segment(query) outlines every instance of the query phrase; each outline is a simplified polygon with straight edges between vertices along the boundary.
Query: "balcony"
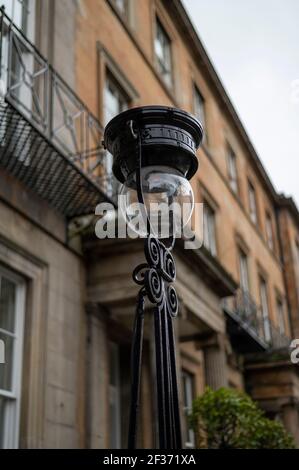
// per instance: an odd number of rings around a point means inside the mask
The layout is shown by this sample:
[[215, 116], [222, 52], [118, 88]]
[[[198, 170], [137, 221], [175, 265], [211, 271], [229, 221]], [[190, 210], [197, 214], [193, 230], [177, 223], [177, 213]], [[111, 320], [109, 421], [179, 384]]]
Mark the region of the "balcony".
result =
[[239, 289], [233, 297], [226, 298], [223, 303], [223, 308], [227, 318], [227, 329], [231, 339], [233, 347], [240, 353], [247, 353], [270, 350], [271, 349], [281, 349], [289, 346], [291, 340], [275, 326], [269, 318], [263, 318], [261, 310], [256, 304], [248, 293]]
[[0, 165], [2, 169], [22, 182], [36, 194], [45, 200], [54, 208], [68, 218], [94, 212], [96, 205], [104, 200], [113, 202], [113, 178], [106, 161], [106, 154], [102, 146], [103, 129], [98, 121], [78, 97], [33, 45], [5, 14], [3, 10], [0, 10]]

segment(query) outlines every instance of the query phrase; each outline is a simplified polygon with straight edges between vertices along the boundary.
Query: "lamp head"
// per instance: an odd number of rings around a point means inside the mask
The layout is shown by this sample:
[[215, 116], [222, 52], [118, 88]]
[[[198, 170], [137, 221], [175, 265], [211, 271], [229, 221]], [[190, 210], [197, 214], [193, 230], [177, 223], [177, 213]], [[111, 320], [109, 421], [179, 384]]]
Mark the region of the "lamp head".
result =
[[[199, 146], [203, 136], [203, 129], [199, 121], [188, 113], [179, 109], [162, 106], [146, 106], [128, 110], [118, 115], [109, 122], [105, 129], [104, 136], [104, 144], [106, 148], [114, 157], [113, 170], [114, 175], [123, 185], [120, 192], [120, 208], [130, 227], [135, 211], [134, 207], [139, 201], [138, 189], [137, 166], [138, 146], [141, 145], [142, 161], [142, 166], [140, 174], [140, 182], [145, 206], [152, 222], [152, 218], [161, 218], [161, 206], [163, 212], [168, 210], [170, 217], [164, 219], [164, 225], [158, 221], [154, 234], [159, 237], [174, 235], [190, 220], [194, 204], [193, 191], [188, 180], [197, 172], [198, 162], [195, 152]], [[143, 228], [135, 229], [142, 237], [146, 235], [146, 223]], [[133, 132], [138, 132], [139, 140], [133, 138]], [[133, 123], [134, 128], [130, 127], [127, 123]], [[157, 204], [161, 205], [157, 214]], [[162, 233], [166, 228], [166, 236]]]

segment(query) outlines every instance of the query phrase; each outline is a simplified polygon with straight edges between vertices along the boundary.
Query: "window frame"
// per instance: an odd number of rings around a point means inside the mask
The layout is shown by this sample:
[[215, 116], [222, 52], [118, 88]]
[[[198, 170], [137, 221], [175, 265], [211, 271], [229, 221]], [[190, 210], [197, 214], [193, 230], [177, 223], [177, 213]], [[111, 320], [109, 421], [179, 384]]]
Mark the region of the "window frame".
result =
[[[25, 35], [27, 34], [28, 18], [30, 11], [29, 4], [33, 3], [32, 2], [32, 0], [8, 0], [10, 4], [11, 10], [12, 11], [8, 11], [6, 8], [5, 1], [2, 0], [0, 4], [2, 6], [4, 6], [5, 10], [4, 8], [5, 13], [12, 21]], [[18, 14], [20, 17], [21, 22], [20, 20], [19, 22], [18, 19], [15, 15], [16, 10], [16, 6], [17, 5], [19, 10]]]
[[[250, 281], [249, 268], [248, 255], [247, 253], [242, 247], [238, 246], [238, 259], [239, 271], [240, 287], [243, 292], [250, 293]], [[241, 282], [243, 275], [242, 277], [242, 272], [244, 272], [242, 265], [242, 260], [245, 260], [246, 266], [245, 270], [247, 279], [246, 282], [247, 286], [244, 290], [244, 287]]]
[[[139, 94], [126, 77], [126, 76], [112, 57], [99, 40], [97, 43], [97, 68], [98, 98], [98, 119], [104, 128], [105, 112], [105, 92], [108, 73], [120, 89], [125, 97], [127, 97], [128, 103], [128, 108], [138, 105]], [[112, 156], [106, 150], [106, 156], [103, 160], [103, 170], [110, 174], [112, 170]], [[112, 184], [110, 184], [109, 180], [105, 183], [107, 187], [105, 189], [108, 195], [113, 196], [113, 193], [117, 191], [118, 182], [114, 179]]]
[[[212, 256], [216, 257], [218, 253], [217, 244], [216, 216], [216, 210], [211, 206], [207, 200], [204, 200], [203, 203], [204, 204], [203, 209], [203, 243], [206, 249], [210, 252]], [[212, 221], [212, 230], [210, 230], [211, 226], [210, 221]], [[210, 237], [212, 233], [212, 244]], [[208, 208], [208, 214], [206, 209], [206, 208]], [[208, 240], [208, 245], [207, 243]]]
[[[248, 179], [248, 203], [249, 213], [250, 219], [253, 224], [258, 227], [259, 225], [258, 205], [256, 189], [254, 185], [251, 181], [252, 180]], [[251, 202], [254, 201], [254, 212], [255, 216], [253, 219], [253, 214]], [[251, 195], [253, 195], [253, 199], [251, 199]]]
[[[2, 38], [2, 42], [1, 47], [4, 52], [0, 64], [1, 68], [0, 72], [2, 76], [3, 85], [3, 89], [6, 90], [8, 85], [8, 75], [7, 70], [9, 66], [7, 60], [11, 62], [12, 72], [10, 75], [10, 84], [12, 96], [24, 110], [27, 108], [26, 114], [32, 111], [33, 107], [32, 98], [32, 93], [27, 83], [22, 77], [22, 72], [21, 68], [25, 67], [26, 72], [34, 73], [34, 66], [31, 54], [25, 46], [19, 50], [21, 44], [12, 46], [9, 55], [7, 49], [9, 46], [7, 34], [8, 34], [6, 23], [4, 21], [3, 26], [5, 33]], [[11, 11], [3, 10], [19, 30], [34, 44], [36, 40], [36, 0], [10, 0]], [[20, 21], [14, 16], [16, 3], [20, 8], [19, 14]], [[1, 0], [0, 0], [0, 5], [6, 7]], [[20, 60], [19, 53], [22, 58]], [[31, 144], [28, 141], [27, 145]]]
[[97, 41], [97, 60], [98, 64], [97, 68], [98, 74], [97, 80], [99, 93], [98, 94], [98, 119], [103, 126], [104, 120], [104, 94], [106, 79], [107, 71], [112, 76], [115, 81], [120, 87], [128, 98], [130, 103], [130, 107], [138, 105], [139, 95], [137, 91], [131, 83], [127, 78], [126, 75], [113, 58], [100, 41]]
[[130, 108], [131, 103], [131, 99], [130, 98], [122, 86], [118, 81], [109, 68], [110, 67], [107, 67], [105, 75], [105, 81], [103, 89], [103, 121], [105, 126], [112, 118], [106, 119], [105, 114], [106, 104], [105, 106], [106, 96], [107, 84], [109, 81], [113, 88], [117, 89], [117, 97], [119, 103], [120, 101], [120, 97], [124, 103], [125, 101], [127, 106], [122, 106], [122, 109], [119, 109], [115, 115], [113, 117], [120, 113], [121, 112], [126, 110]]
[[231, 145], [228, 142], [226, 145], [226, 150], [227, 168], [229, 185], [231, 189], [236, 196], [239, 196], [239, 186], [238, 175], [237, 160], [237, 156]]
[[[10, 421], [8, 428], [13, 430], [9, 433], [4, 433], [4, 443], [3, 448], [15, 449], [19, 447], [20, 425], [20, 414], [21, 404], [22, 382], [23, 358], [24, 336], [25, 314], [26, 290], [26, 284], [24, 279], [12, 271], [0, 265], [0, 278], [4, 277], [14, 283], [16, 287], [15, 321], [15, 332], [8, 335], [14, 337], [12, 367], [12, 384], [11, 391], [0, 389], [0, 396], [9, 401], [8, 402], [8, 417], [6, 417], [7, 421]], [[7, 330], [0, 329], [1, 333]]]
[[116, 10], [118, 15], [127, 22], [129, 22], [128, 21], [130, 17], [130, 0], [123, 0], [124, 4], [124, 11], [122, 11], [120, 7], [118, 5], [118, 0], [108, 0]]
[[260, 299], [261, 313], [263, 328], [264, 337], [265, 341], [269, 343], [272, 339], [272, 335], [270, 321], [270, 307], [269, 300], [268, 285], [267, 281], [264, 276], [260, 274], [259, 277], [259, 293]]
[[[164, 24], [164, 23], [161, 19], [160, 15], [156, 12], [154, 18], [154, 23], [153, 46], [153, 52], [154, 62], [155, 68], [159, 76], [164, 84], [170, 91], [174, 90], [175, 83], [174, 74], [174, 68], [173, 45], [173, 40], [171, 35], [168, 31]], [[160, 60], [156, 51], [156, 45], [158, 30], [159, 28], [168, 42], [169, 46], [169, 59], [170, 71], [168, 72], [170, 77], [170, 83], [166, 80], [162, 70], [160, 70], [164, 68], [164, 65]]]
[[274, 238], [274, 234], [273, 219], [269, 210], [266, 210], [265, 215], [265, 227], [266, 237], [268, 248], [272, 251], [274, 251], [275, 247]]
[[[182, 387], [182, 392], [183, 410], [184, 416], [186, 420], [186, 430], [185, 428], [186, 437], [185, 448], [195, 448], [195, 435], [193, 430], [189, 427], [187, 422], [188, 416], [192, 410], [192, 404], [195, 397], [195, 374], [184, 368], [183, 368], [181, 373]], [[186, 377], [191, 383], [191, 394], [189, 393], [185, 393], [185, 381]], [[191, 395], [191, 404], [186, 403], [190, 398]], [[190, 392], [190, 386], [188, 391]], [[184, 399], [187, 398], [187, 400]]]
[[[194, 116], [200, 121], [203, 126], [204, 133], [203, 138], [203, 144], [207, 144], [208, 139], [207, 136], [207, 129], [206, 108], [206, 100], [200, 90], [198, 85], [193, 80], [192, 87], [192, 107]], [[202, 107], [202, 116], [198, 116], [198, 114], [196, 111], [196, 101], [197, 103], [196, 97], [200, 98], [202, 104], [201, 109]]]
[[[103, 120], [104, 126], [114, 117], [118, 114], [130, 108], [131, 104], [130, 98], [126, 91], [115, 77], [109, 68], [110, 67], [106, 67], [105, 74], [105, 79], [103, 89], [103, 107], [102, 112], [103, 116]], [[107, 107], [106, 104], [106, 98], [107, 88], [108, 81], [117, 92], [117, 97], [118, 105], [120, 102], [120, 97], [123, 101], [123, 103], [126, 102], [126, 106], [122, 106], [122, 109], [120, 109], [114, 114], [107, 119], [106, 112]], [[113, 157], [110, 152], [106, 151], [106, 155], [104, 161], [103, 160], [106, 175], [112, 175]], [[113, 196], [114, 190], [116, 190], [115, 184], [118, 185], [115, 178], [112, 182], [108, 180], [105, 185], [105, 190], [107, 194], [111, 197]]]
[[122, 24], [127, 30], [129, 34], [134, 34], [136, 25], [136, 4], [137, 0], [124, 0], [125, 6], [124, 12], [119, 7], [116, 0], [106, 0], [107, 2], [112, 9], [114, 13]]
[[278, 292], [276, 295], [276, 312], [278, 328], [281, 335], [285, 335], [286, 333], [286, 326], [285, 309], [284, 302], [282, 297]]

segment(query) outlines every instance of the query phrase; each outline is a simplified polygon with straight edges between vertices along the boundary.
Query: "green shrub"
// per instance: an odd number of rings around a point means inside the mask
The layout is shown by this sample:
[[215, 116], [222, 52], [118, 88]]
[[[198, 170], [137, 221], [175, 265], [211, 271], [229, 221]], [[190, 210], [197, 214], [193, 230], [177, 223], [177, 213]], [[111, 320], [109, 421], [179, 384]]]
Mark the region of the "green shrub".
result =
[[207, 388], [204, 394], [194, 400], [190, 421], [196, 437], [196, 444], [197, 448], [232, 449], [242, 448], [251, 449], [278, 449], [295, 448], [294, 440], [286, 431], [280, 422], [271, 420], [265, 417], [264, 413], [252, 399], [244, 393], [234, 390], [225, 388], [221, 388], [217, 391]]

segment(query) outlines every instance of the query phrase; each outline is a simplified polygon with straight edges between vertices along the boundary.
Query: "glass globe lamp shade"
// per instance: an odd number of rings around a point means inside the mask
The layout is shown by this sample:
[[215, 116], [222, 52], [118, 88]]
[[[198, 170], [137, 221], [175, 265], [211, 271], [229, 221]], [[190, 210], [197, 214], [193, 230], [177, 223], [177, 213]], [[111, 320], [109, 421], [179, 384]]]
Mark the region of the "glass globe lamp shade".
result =
[[[119, 207], [122, 215], [130, 229], [141, 237], [145, 237], [148, 231], [153, 235], [160, 238], [181, 237], [184, 226], [190, 221], [194, 205], [194, 198], [192, 188], [188, 180], [184, 177], [182, 173], [172, 167], [158, 166], [146, 166], [141, 169], [141, 184], [144, 202], [144, 207], [139, 202], [136, 181], [136, 172], [132, 172], [120, 189]], [[147, 216], [149, 220], [149, 226], [147, 222]]]

